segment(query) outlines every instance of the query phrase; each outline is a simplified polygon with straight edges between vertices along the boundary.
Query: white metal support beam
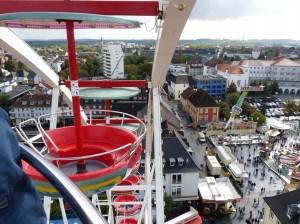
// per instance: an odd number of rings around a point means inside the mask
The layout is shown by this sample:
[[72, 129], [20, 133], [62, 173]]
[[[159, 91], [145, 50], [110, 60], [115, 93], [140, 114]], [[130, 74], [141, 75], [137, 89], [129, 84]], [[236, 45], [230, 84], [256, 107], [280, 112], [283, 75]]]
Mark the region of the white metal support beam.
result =
[[172, 58], [177, 45], [178, 40], [179, 40], [184, 27], [193, 8], [196, 0], [170, 0], [168, 6], [166, 10], [163, 14], [163, 21], [161, 21], [156, 48], [152, 72], [152, 80], [151, 80], [153, 88], [162, 86], [164, 84], [167, 72]]
[[[69, 89], [64, 86], [59, 86], [59, 77], [37, 53], [24, 41], [20, 38], [8, 28], [4, 27], [0, 27], [0, 47], [10, 53], [25, 65], [37, 74], [49, 85], [53, 88], [58, 88], [63, 93], [63, 97], [68, 106], [72, 109], [72, 99], [71, 94]], [[85, 115], [81, 112], [82, 120], [85, 122], [87, 119]]]
[[160, 102], [160, 96], [159, 87], [155, 87], [157, 88], [153, 88], [153, 112], [154, 134], [154, 153], [155, 157], [154, 162], [155, 168], [155, 172], [156, 194], [156, 223], [164, 223], [164, 200], [163, 183], [162, 162], [162, 151], [161, 130], [161, 123]]

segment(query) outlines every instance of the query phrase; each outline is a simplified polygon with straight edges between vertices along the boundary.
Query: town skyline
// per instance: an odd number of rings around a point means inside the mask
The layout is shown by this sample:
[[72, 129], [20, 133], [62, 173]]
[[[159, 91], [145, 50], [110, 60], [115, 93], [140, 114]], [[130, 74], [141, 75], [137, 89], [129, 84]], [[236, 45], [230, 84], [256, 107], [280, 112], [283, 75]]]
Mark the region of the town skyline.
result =
[[[225, 1], [219, 0], [212, 0], [208, 2], [202, 0], [198, 0], [194, 8], [184, 29], [180, 39], [227, 39], [238, 40], [261, 39], [285, 39], [300, 40], [300, 32], [296, 31], [297, 23], [300, 19], [300, 15], [297, 11], [300, 5], [300, 1], [294, 0], [281, 1], [279, 0], [259, 0], [247, 1], [229, 0]], [[111, 30], [106, 29], [84, 30], [75, 30], [75, 36], [78, 39], [100, 39], [100, 38], [113, 40], [116, 39], [157, 39], [157, 34], [154, 27], [155, 17], [139, 17], [129, 16], [121, 18], [136, 20], [142, 23], [141, 29], [130, 30], [122, 30], [121, 33], [119, 29]], [[65, 30], [34, 30], [30, 29], [26, 30], [16, 29], [12, 29], [23, 39], [66, 39], [66, 34]]]

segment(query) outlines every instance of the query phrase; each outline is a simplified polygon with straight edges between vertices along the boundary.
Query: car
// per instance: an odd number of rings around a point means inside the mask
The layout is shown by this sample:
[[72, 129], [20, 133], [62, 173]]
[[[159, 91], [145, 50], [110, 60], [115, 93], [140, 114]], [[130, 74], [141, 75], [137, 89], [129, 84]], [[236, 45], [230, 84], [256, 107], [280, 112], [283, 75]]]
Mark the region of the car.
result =
[[271, 115], [268, 111], [266, 114], [267, 117], [270, 117]]
[[271, 114], [272, 117], [275, 117], [276, 115], [273, 111]]

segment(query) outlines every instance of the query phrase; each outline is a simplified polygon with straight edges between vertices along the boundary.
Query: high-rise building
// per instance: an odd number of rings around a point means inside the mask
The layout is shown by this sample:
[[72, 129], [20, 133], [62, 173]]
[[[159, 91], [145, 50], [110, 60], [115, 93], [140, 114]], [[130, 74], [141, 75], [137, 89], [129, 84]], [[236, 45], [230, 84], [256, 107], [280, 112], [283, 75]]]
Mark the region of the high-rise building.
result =
[[124, 71], [124, 54], [122, 50], [121, 45], [111, 44], [105, 44], [102, 49], [103, 67], [103, 73], [105, 77], [112, 79], [123, 79], [125, 78]]

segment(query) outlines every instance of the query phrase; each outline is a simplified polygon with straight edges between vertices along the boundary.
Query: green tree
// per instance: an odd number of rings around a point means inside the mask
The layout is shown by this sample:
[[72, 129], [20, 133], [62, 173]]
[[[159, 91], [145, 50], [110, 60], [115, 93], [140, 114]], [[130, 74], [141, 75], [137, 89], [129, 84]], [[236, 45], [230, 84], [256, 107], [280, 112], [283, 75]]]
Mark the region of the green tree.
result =
[[231, 82], [231, 83], [227, 89], [226, 92], [226, 94], [235, 93], [236, 93], [237, 89], [237, 87], [235, 83], [233, 82]]
[[256, 109], [249, 104], [250, 103], [244, 102], [243, 101], [242, 108], [243, 113], [249, 117], [252, 113], [256, 111]]
[[10, 72], [15, 72], [17, 69], [17, 62], [13, 60], [7, 60], [4, 65], [4, 69]]
[[164, 208], [164, 212], [165, 214], [171, 212], [173, 209], [173, 200], [171, 196], [167, 196], [165, 193], [164, 198], [165, 205]]
[[137, 74], [137, 66], [133, 64], [128, 64], [130, 65], [125, 65], [124, 68], [125, 75], [127, 76], [127, 79], [134, 80], [138, 79]]
[[253, 80], [250, 82], [250, 86], [259, 86], [259, 84], [257, 80]]
[[266, 122], [266, 118], [263, 114], [258, 111], [253, 112], [250, 116], [250, 119], [255, 122], [257, 122], [257, 125], [258, 127], [264, 125]]
[[10, 97], [8, 94], [2, 93], [4, 94], [0, 94], [0, 107], [1, 107], [8, 112], [9, 112], [10, 108], [12, 104], [12, 100], [11, 102]]
[[264, 80], [262, 83], [262, 86], [264, 86], [264, 88], [263, 92], [265, 96], [268, 96], [270, 93], [270, 88], [268, 83], [266, 83], [268, 82]]
[[227, 94], [225, 101], [230, 107], [236, 104], [240, 96], [240, 93], [238, 93], [234, 92], [236, 93], [231, 93]]
[[2, 68], [0, 66], [0, 78], [4, 78], [4, 75], [2, 71]]
[[258, 58], [258, 60], [265, 60], [265, 55], [262, 53], [261, 52]]
[[17, 64], [17, 69], [22, 70], [28, 70], [26, 66], [27, 65], [25, 65], [20, 61], [18, 61]]
[[271, 93], [271, 94], [275, 94], [277, 92], [278, 94], [279, 90], [279, 82], [277, 80], [273, 80], [275, 81], [272, 81], [269, 87], [269, 89]]
[[296, 102], [289, 100], [288, 100], [285, 105], [284, 107], [287, 112], [287, 113], [292, 115], [296, 112], [299, 112], [300, 110], [298, 104]]

